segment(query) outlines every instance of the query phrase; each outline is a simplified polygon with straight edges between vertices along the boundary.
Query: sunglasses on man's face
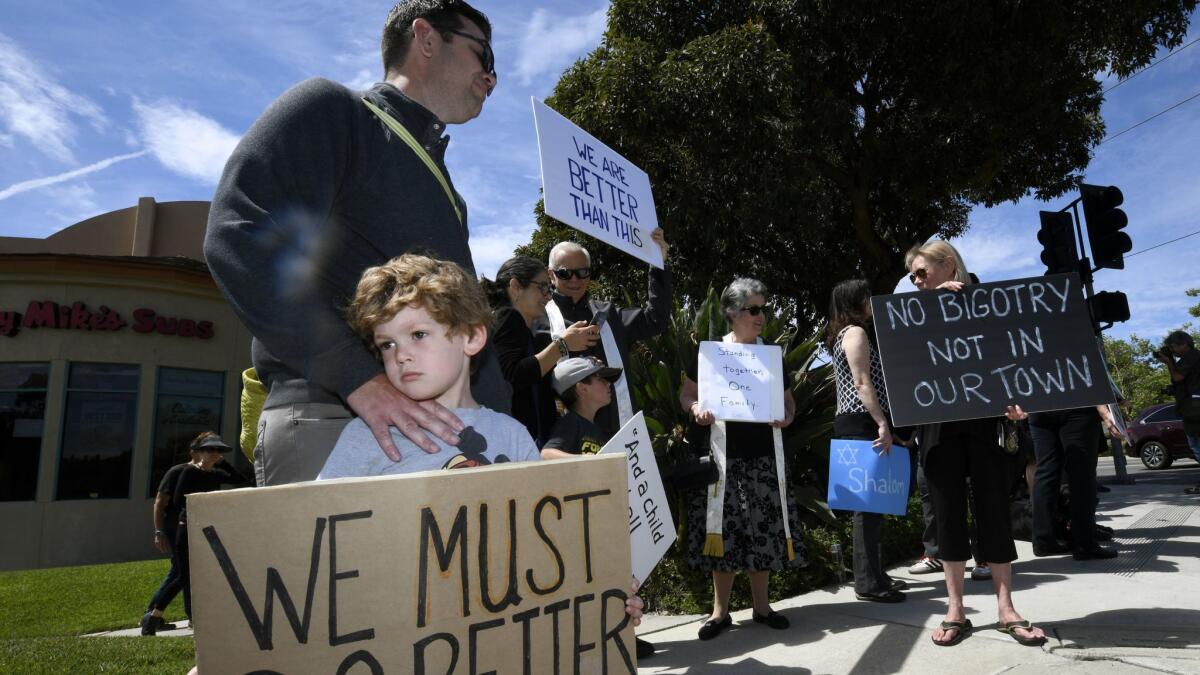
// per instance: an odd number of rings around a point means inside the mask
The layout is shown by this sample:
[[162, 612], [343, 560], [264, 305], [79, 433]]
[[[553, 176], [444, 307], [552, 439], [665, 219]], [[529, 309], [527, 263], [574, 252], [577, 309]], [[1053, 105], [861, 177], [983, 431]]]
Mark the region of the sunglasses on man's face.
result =
[[740, 308], [745, 312], [752, 316], [758, 316], [766, 311], [767, 307], [764, 305], [750, 305]]
[[483, 51], [477, 55], [483, 69], [487, 74], [497, 77], [495, 69], [495, 60], [493, 51], [489, 41], [475, 36], [464, 31], [446, 28], [441, 30], [444, 39], [445, 34], [452, 34], [466, 38], [481, 46]]
[[915, 284], [918, 279], [922, 280], [926, 279], [929, 273], [928, 269], [923, 266], [912, 271], [908, 276], [910, 282]]
[[581, 268], [558, 268], [553, 270], [556, 277], [562, 280], [569, 280], [574, 276], [579, 279], [584, 280], [589, 279], [591, 275], [591, 271], [589, 267], [583, 267]]

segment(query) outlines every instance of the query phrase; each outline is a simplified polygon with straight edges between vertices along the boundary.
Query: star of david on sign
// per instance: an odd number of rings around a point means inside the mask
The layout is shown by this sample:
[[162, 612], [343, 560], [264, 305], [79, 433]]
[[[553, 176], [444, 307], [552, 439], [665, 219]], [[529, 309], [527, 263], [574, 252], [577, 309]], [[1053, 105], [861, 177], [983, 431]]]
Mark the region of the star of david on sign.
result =
[[851, 446], [838, 447], [837, 451], [839, 456], [838, 461], [839, 464], [848, 465], [857, 465], [856, 455], [859, 449]]

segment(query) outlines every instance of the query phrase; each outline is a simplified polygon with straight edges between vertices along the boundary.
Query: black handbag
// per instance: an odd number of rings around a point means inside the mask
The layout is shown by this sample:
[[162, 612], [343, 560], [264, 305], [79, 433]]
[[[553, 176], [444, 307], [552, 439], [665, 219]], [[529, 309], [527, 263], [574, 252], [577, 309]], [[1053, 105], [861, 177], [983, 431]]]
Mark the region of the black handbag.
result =
[[719, 477], [718, 467], [709, 454], [678, 463], [670, 468], [667, 478], [676, 491], [683, 492], [705, 488], [709, 485], [716, 483]]

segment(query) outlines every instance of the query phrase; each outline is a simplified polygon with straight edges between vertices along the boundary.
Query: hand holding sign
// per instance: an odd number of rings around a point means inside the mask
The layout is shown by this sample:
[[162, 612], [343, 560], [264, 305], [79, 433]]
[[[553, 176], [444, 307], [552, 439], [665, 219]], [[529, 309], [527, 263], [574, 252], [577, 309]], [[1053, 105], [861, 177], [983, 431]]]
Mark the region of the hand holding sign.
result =
[[875, 327], [893, 422], [902, 426], [997, 416], [1007, 406], [1019, 406], [1031, 412], [1076, 408], [1110, 402], [1114, 395], [1103, 376], [1103, 366], [1077, 274], [1059, 274], [1040, 277], [971, 285], [946, 282], [936, 290], [871, 298]]
[[910, 470], [909, 453], [900, 447], [894, 447], [894, 452], [887, 451], [881, 452], [874, 448], [870, 441], [833, 439], [830, 444], [829, 475], [827, 501], [831, 509], [899, 515], [904, 515], [907, 510]]
[[660, 231], [657, 237], [652, 234], [659, 227], [648, 175], [625, 158], [538, 100], [532, 99], [543, 183], [544, 209], [546, 215], [647, 262], [654, 267], [663, 268], [667, 247]]
[[728, 420], [770, 423], [780, 421], [787, 423], [783, 389], [782, 349], [774, 345], [747, 344], [710, 341], [702, 341], [699, 346], [698, 368], [699, 410], [705, 412], [711, 411], [717, 420]]

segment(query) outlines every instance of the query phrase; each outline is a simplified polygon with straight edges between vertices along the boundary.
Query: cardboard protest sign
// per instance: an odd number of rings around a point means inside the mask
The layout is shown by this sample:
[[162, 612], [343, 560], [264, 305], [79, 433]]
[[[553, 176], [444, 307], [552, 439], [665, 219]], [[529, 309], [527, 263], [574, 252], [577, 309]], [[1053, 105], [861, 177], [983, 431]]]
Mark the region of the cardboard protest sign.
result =
[[531, 98], [539, 148], [545, 214], [567, 225], [611, 245], [660, 269], [664, 266], [661, 249], [650, 238], [650, 233], [659, 226], [648, 175], [616, 152], [537, 99]]
[[1003, 414], [1007, 405], [1019, 404], [1028, 412], [1068, 409], [1106, 403], [1113, 399], [1077, 274], [1063, 274], [966, 286], [960, 291], [928, 291], [873, 297], [871, 301], [893, 424], [901, 426], [998, 416]]
[[192, 495], [187, 500], [197, 662], [202, 673], [549, 673], [554, 672], [635, 673], [634, 636], [623, 607], [631, 581], [624, 458], [590, 457], [384, 477], [340, 480]]
[[676, 531], [651, 443], [652, 439], [647, 429], [642, 412], [638, 412], [604, 447], [599, 454], [623, 454], [627, 461], [628, 500], [629, 512], [628, 521], [633, 575], [643, 584], [651, 572], [676, 539]]
[[783, 419], [785, 415], [783, 383], [782, 350], [779, 346], [702, 341], [699, 345], [697, 380], [701, 410], [711, 410], [718, 420], [765, 422]]
[[877, 452], [870, 441], [832, 439], [830, 444], [829, 475], [827, 501], [830, 509], [899, 515], [904, 515], [907, 511], [910, 476], [910, 459], [908, 449], [893, 445], [888, 455]]

